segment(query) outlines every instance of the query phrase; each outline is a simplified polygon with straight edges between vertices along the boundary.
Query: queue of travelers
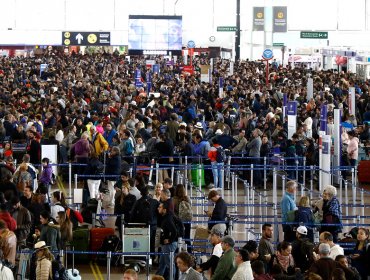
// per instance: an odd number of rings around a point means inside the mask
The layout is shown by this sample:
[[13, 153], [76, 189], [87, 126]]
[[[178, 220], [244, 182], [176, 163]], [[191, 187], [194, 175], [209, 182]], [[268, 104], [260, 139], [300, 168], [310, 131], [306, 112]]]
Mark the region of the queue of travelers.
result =
[[[191, 200], [186, 196], [183, 185], [174, 185], [170, 177], [171, 165], [178, 163], [178, 156], [187, 156], [189, 165], [211, 166], [203, 169], [204, 184], [213, 183], [216, 190], [209, 191], [208, 199], [216, 205], [213, 211], [208, 211], [211, 242], [215, 248], [209, 261], [190, 270], [195, 261], [185, 251], [176, 257], [179, 279], [198, 279], [200, 272], [211, 270], [211, 279], [253, 279], [268, 279], [308, 272], [328, 279], [341, 268], [346, 276], [356, 274], [356, 270], [349, 266], [336, 244], [342, 228], [341, 209], [334, 186], [327, 186], [311, 214], [309, 199], [301, 197], [297, 207], [294, 197], [297, 181], [301, 182], [302, 176], [288, 170], [287, 175], [290, 180], [281, 203], [284, 240], [276, 249], [271, 242], [273, 228], [268, 224], [264, 225], [259, 246], [249, 243], [239, 253], [234, 253], [235, 239], [225, 235], [228, 223], [214, 224], [226, 220], [227, 206], [217, 190], [222, 188], [227, 154], [249, 156], [232, 159], [234, 165], [254, 164], [256, 168], [253, 179], [255, 187], [262, 187], [261, 157], [279, 153], [300, 160], [305, 156], [307, 165], [316, 165], [321, 105], [328, 105], [328, 134], [333, 134], [333, 108], [342, 110], [342, 122], [352, 129], [342, 132], [344, 165], [354, 166], [358, 164], [360, 142], [368, 144], [370, 113], [368, 85], [353, 74], [279, 66], [275, 67], [266, 80], [264, 63], [248, 61], [235, 61], [233, 74], [228, 76], [229, 61], [220, 59], [214, 59], [213, 82], [224, 76], [224, 93], [220, 97], [217, 83], [200, 83], [200, 72], [190, 75], [181, 71], [181, 59], [169, 67], [164, 57], [154, 58], [160, 66], [160, 74], [151, 72], [151, 89], [146, 80], [148, 70], [143, 57], [131, 58], [130, 62], [123, 56], [107, 53], [92, 55], [71, 55], [57, 54], [34, 58], [0, 58], [0, 139], [3, 144], [1, 154], [0, 215], [0, 243], [5, 259], [15, 265], [15, 249], [35, 243], [38, 258], [52, 259], [45, 246], [52, 251], [60, 250], [73, 239], [73, 230], [79, 223], [66, 215], [69, 208], [62, 191], [50, 192], [54, 179], [50, 159], [41, 157], [42, 145], [57, 145], [59, 163], [74, 162], [73, 172], [79, 175], [79, 184], [84, 190], [84, 201], [99, 198], [104, 175], [108, 197], [108, 206], [118, 215], [124, 214], [124, 222], [144, 222], [151, 225], [151, 252], [155, 251], [160, 244], [163, 252], [175, 251], [178, 233], [172, 218], [178, 216], [185, 225], [184, 238], [189, 240], [192, 220]], [[360, 228], [355, 252], [351, 258], [363, 279], [367, 274], [368, 230]], [[151, 195], [145, 170], [137, 169], [137, 174], [131, 177], [126, 170], [131, 164], [151, 166], [153, 160], [163, 166], [158, 173], [158, 186]], [[292, 139], [288, 139], [286, 118], [283, 113], [284, 95], [288, 101], [298, 101], [297, 129]], [[161, 255], [157, 272], [168, 280], [171, 264], [167, 255]], [[347, 100], [350, 85], [356, 88], [356, 115], [350, 114]], [[323, 223], [320, 227], [320, 245], [315, 255], [311, 249], [313, 238], [313, 225]], [[314, 98], [307, 100], [306, 86], [308, 73], [314, 78]], [[210, 63], [209, 58], [195, 57], [194, 68]], [[132, 75], [136, 69], [141, 69], [142, 78], [139, 86]], [[188, 169], [187, 176], [197, 185], [199, 178]], [[48, 63], [48, 69], [39, 76], [41, 63]], [[309, 252], [302, 259], [300, 249], [305, 247]], [[243, 178], [249, 179], [247, 172], [238, 171]], [[296, 166], [296, 161], [287, 161], [287, 166]], [[320, 266], [330, 267], [323, 275]], [[36, 269], [36, 279], [40, 279], [42, 273]], [[119, 216], [115, 225], [121, 230]], [[335, 255], [334, 263], [326, 260]], [[60, 167], [61, 174], [67, 169]], [[15, 157], [20, 164], [15, 165]]]

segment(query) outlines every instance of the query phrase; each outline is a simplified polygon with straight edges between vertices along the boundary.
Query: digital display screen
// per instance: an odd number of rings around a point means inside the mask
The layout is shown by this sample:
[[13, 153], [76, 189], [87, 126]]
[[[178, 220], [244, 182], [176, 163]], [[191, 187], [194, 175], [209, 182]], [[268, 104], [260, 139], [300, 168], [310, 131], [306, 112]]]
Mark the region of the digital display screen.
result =
[[136, 16], [130, 15], [129, 21], [128, 48], [132, 50], [182, 50], [182, 16]]

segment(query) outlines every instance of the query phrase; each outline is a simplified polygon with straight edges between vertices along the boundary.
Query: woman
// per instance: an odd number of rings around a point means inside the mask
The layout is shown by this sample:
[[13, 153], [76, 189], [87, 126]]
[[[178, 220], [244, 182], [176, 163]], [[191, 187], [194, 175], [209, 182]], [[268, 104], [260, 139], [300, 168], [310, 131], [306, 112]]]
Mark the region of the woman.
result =
[[73, 240], [73, 235], [72, 228], [73, 230], [73, 225], [69, 218], [67, 217], [66, 212], [62, 211], [60, 211], [59, 213], [58, 211], [57, 221], [60, 227], [61, 239], [61, 248], [64, 249], [65, 249], [68, 244]]
[[284, 241], [278, 244], [276, 254], [273, 261], [273, 264], [276, 264], [280, 265], [283, 270], [284, 274], [290, 275], [294, 275], [295, 271], [294, 266], [295, 266], [293, 257], [291, 253], [292, 249], [291, 243]]
[[52, 279], [52, 262], [54, 259], [54, 257], [49, 250], [48, 247], [44, 241], [40, 241], [36, 243], [34, 247], [36, 252], [37, 261], [36, 268], [36, 280], [47, 280]]
[[27, 163], [21, 163], [19, 169], [13, 176], [13, 181], [16, 185], [19, 192], [23, 192], [26, 185], [32, 185], [32, 178], [31, 174], [27, 171], [28, 169]]
[[157, 183], [155, 187], [153, 198], [157, 200], [158, 201], [160, 201], [161, 193], [163, 189], [163, 184], [161, 183]]
[[107, 182], [107, 184], [109, 192], [110, 197], [109, 198], [110, 203], [113, 207], [115, 200], [114, 202], [116, 192], [114, 186], [119, 178], [121, 170], [121, 160], [120, 151], [119, 147], [115, 146], [113, 146], [108, 156], [106, 163], [106, 170], [105, 174], [108, 175]]
[[136, 143], [134, 155], [136, 156], [140, 156], [141, 154], [142, 153], [146, 151], [146, 146], [141, 136], [137, 135], [136, 138]]
[[[115, 201], [114, 215], [124, 215], [124, 222], [127, 223], [129, 222], [131, 218], [130, 216], [130, 212], [132, 208], [136, 201], [136, 199], [135, 195], [129, 193], [129, 188], [127, 185], [123, 186], [122, 185], [122, 190], [120, 196], [119, 195]], [[116, 220], [115, 225], [119, 230], [120, 236], [122, 235], [121, 216], [118, 216]]]
[[50, 246], [52, 251], [58, 251], [60, 247], [60, 240], [61, 236], [59, 226], [55, 224], [52, 220], [49, 212], [47, 211], [41, 211], [40, 216], [41, 228], [40, 241], [45, 241], [46, 245]]
[[[184, 185], [180, 184], [179, 183], [176, 187], [175, 191], [175, 195], [173, 199], [175, 212], [176, 216], [180, 217], [180, 218], [184, 222], [188, 222], [192, 220], [191, 201], [189, 197], [186, 194]], [[190, 238], [191, 225], [190, 223], [184, 223], [185, 233], [184, 231], [184, 236], [185, 240]], [[188, 248], [190, 249], [191, 242], [187, 241], [186, 242], [189, 246]]]
[[311, 242], [313, 242], [313, 230], [311, 224], [312, 226], [313, 220], [313, 213], [310, 207], [310, 203], [309, 198], [308, 196], [302, 196], [299, 201], [298, 205], [298, 209], [296, 213], [295, 222], [297, 222], [299, 226], [301, 224], [305, 225], [308, 230], [307, 235]]
[[13, 152], [11, 143], [10, 142], [6, 142], [4, 147], [3, 156], [5, 158], [13, 156]]
[[53, 172], [52, 167], [49, 163], [50, 163], [50, 160], [47, 158], [43, 158], [42, 161], [42, 166], [43, 168], [40, 179], [39, 180], [39, 184], [43, 184], [49, 188], [52, 183], [52, 176]]
[[358, 154], [358, 150], [359, 140], [356, 136], [356, 134], [353, 130], [346, 133], [348, 134], [347, 151], [349, 159], [350, 165], [350, 166], [355, 167], [357, 164]]
[[352, 266], [356, 268], [360, 274], [362, 278], [363, 279], [367, 279], [368, 273], [369, 260], [369, 256], [370, 252], [366, 252], [369, 250], [367, 244], [368, 246], [369, 240], [369, 230], [364, 228], [359, 228], [358, 231], [357, 236], [357, 240], [353, 255], [351, 255], [352, 262]]
[[187, 275], [183, 278], [178, 278], [180, 279], [193, 280], [202, 280], [203, 276], [198, 272], [192, 268], [194, 265], [194, 257], [188, 253], [186, 252], [181, 252], [176, 255], [175, 260], [176, 264], [178, 268], [181, 273], [182, 274]]
[[329, 185], [324, 188], [322, 198], [323, 196], [323, 203], [322, 207], [323, 217], [322, 224], [336, 224], [334, 225], [321, 225], [320, 233], [325, 231], [329, 231], [333, 236], [333, 242], [337, 244], [338, 238], [338, 233], [342, 231], [342, 223], [341, 219], [342, 215], [340, 203], [336, 197], [337, 191], [334, 186]]
[[58, 216], [58, 212], [65, 212], [66, 203], [65, 198], [63, 192], [57, 191], [55, 191], [52, 195], [51, 201], [52, 199], [51, 212], [51, 217], [56, 220]]
[[71, 157], [75, 156], [74, 157], [76, 162], [81, 165], [77, 167], [76, 173], [79, 174], [84, 174], [85, 166], [82, 164], [86, 164], [88, 161], [90, 151], [89, 134], [88, 132], [84, 132], [81, 136], [81, 139], [76, 142], [71, 148]]
[[90, 159], [88, 160], [88, 164], [86, 167], [84, 174], [86, 175], [87, 179], [87, 184], [89, 191], [90, 195], [90, 199], [94, 198], [98, 198], [99, 194], [99, 189], [101, 182], [101, 178], [103, 177], [104, 173], [104, 167], [103, 163], [99, 160], [98, 156], [94, 150], [90, 150]]

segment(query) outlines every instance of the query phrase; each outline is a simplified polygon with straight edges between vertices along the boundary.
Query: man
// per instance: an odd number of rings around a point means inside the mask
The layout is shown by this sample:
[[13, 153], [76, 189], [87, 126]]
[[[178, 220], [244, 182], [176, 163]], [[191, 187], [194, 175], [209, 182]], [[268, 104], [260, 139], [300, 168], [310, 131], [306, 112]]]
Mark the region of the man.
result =
[[286, 191], [282, 199], [281, 204], [282, 218], [284, 237], [284, 241], [290, 242], [294, 241], [295, 237], [295, 236], [292, 225], [283, 224], [287, 222], [288, 222], [288, 212], [296, 210], [296, 204], [294, 198], [294, 194], [296, 190], [298, 184], [294, 181], [288, 181], [286, 185]]
[[235, 257], [235, 262], [238, 267], [237, 270], [233, 276], [231, 280], [253, 280], [253, 272], [251, 266], [250, 260], [249, 259], [248, 252], [244, 249], [239, 249]]
[[106, 128], [104, 134], [103, 132], [103, 137], [104, 137], [109, 146], [111, 146], [112, 142], [113, 142], [113, 138], [117, 133], [117, 132], [114, 128], [113, 130], [112, 122], [111, 124], [110, 122], [106, 124]]
[[3, 260], [7, 260], [9, 262], [13, 265], [15, 265], [15, 261], [17, 244], [17, 239], [15, 234], [7, 228], [6, 223], [2, 220], [0, 220], [0, 249], [2, 252], [2, 258]]
[[333, 235], [329, 232], [325, 231], [320, 234], [319, 239], [320, 243], [325, 243], [329, 245], [330, 247], [330, 252], [329, 257], [334, 260], [335, 260], [338, 255], [344, 255], [344, 249], [340, 246], [339, 245], [334, 243], [333, 240]]
[[221, 245], [224, 253], [223, 254], [220, 259], [216, 268], [215, 272], [211, 278], [211, 280], [230, 280], [234, 274], [236, 270], [236, 268], [234, 264], [234, 259], [236, 254], [234, 250], [235, 241], [234, 240], [231, 236], [225, 236], [222, 240]]
[[311, 272], [315, 273], [319, 275], [324, 279], [332, 279], [332, 274], [334, 270], [335, 270], [337, 266], [336, 262], [329, 257], [330, 251], [330, 247], [329, 245], [325, 243], [321, 243], [319, 246], [319, 251], [320, 259], [313, 263], [309, 269], [309, 272]]
[[[262, 132], [258, 129], [254, 129], [252, 133], [252, 140], [248, 143], [246, 147], [247, 147], [249, 151], [248, 156], [251, 157], [251, 164], [258, 165], [260, 164], [260, 158], [259, 160], [260, 154], [260, 150], [262, 143], [261, 137], [259, 136], [262, 136]], [[253, 179], [255, 181], [253, 181], [256, 186], [260, 186], [262, 184], [262, 180], [261, 171], [257, 168], [255, 167]]]
[[[206, 214], [210, 217], [208, 225], [209, 230], [211, 230], [216, 223], [215, 224], [216, 220], [218, 222], [225, 221], [227, 213], [227, 206], [224, 200], [218, 193], [216, 190], [213, 190], [209, 192], [208, 196], [208, 200], [211, 200], [215, 205], [213, 211], [207, 211]], [[226, 224], [222, 223], [220, 227], [226, 231]]]
[[18, 197], [13, 197], [11, 200], [12, 209], [11, 213], [13, 218], [16, 220], [17, 224], [17, 228], [15, 231], [15, 233], [17, 237], [18, 244], [26, 245], [26, 240], [29, 236], [32, 225], [32, 220], [30, 212], [25, 208], [22, 206], [20, 202]]
[[173, 182], [171, 178], [165, 178], [163, 182], [163, 189], [166, 189], [170, 191], [171, 197], [174, 197], [175, 195], [175, 187], [173, 186]]
[[160, 240], [161, 247], [163, 255], [160, 255], [159, 264], [158, 270], [156, 274], [163, 276], [166, 280], [170, 279], [170, 265], [174, 266], [172, 272], [175, 272], [175, 268], [173, 263], [170, 263], [170, 257], [169, 253], [175, 251], [177, 247], [177, 230], [175, 226], [174, 221], [173, 212], [169, 210], [169, 202], [162, 202], [158, 208], [158, 212], [162, 217]]
[[295, 263], [296, 267], [300, 268], [302, 273], [306, 272], [307, 271], [314, 260], [313, 249], [313, 245], [309, 240], [307, 237], [308, 229], [304, 226], [299, 226], [297, 229], [296, 234], [296, 238], [297, 238], [292, 244], [292, 255], [295, 261]]
[[136, 271], [132, 269], [129, 269], [125, 270], [123, 277], [123, 280], [138, 280], [138, 275]]
[[263, 262], [264, 261], [257, 260], [256, 261], [251, 264], [253, 265], [251, 265], [254, 277], [254, 280], [273, 280], [273, 279], [270, 275], [265, 273], [265, 266]]
[[340, 268], [344, 271], [346, 279], [347, 280], [360, 280], [361, 278], [361, 276], [357, 269], [349, 265], [348, 262], [347, 258], [343, 255], [337, 255], [335, 259], [335, 260], [337, 263], [339, 268]]
[[219, 143], [217, 138], [213, 138], [212, 141], [213, 146], [211, 148], [208, 153], [208, 157], [211, 163], [214, 182], [215, 189], [216, 188], [218, 188], [222, 189], [224, 185], [223, 179], [224, 177], [222, 173], [224, 169], [224, 160], [222, 154], [223, 152], [224, 154], [223, 148]]
[[166, 131], [168, 134], [170, 139], [174, 142], [176, 141], [176, 136], [179, 128], [178, 117], [176, 113], [172, 113], [170, 116], [170, 120], [168, 121], [167, 122], [167, 126]]
[[207, 262], [201, 263], [197, 268], [197, 272], [202, 272], [210, 269], [210, 273], [211, 277], [215, 271], [220, 258], [222, 255], [222, 249], [221, 242], [223, 235], [224, 237], [224, 232], [219, 229], [215, 227], [211, 229], [210, 240], [211, 245], [212, 243], [213, 249], [212, 254], [210, 258]]
[[232, 150], [233, 154], [238, 153], [242, 153], [244, 151], [248, 141], [247, 140], [245, 137], [245, 129], [240, 129], [238, 135], [234, 136], [234, 138], [238, 143], [237, 145], [232, 148]]
[[41, 160], [41, 147], [40, 143], [36, 140], [36, 132], [32, 130], [28, 130], [27, 132], [27, 136], [28, 138], [26, 150], [30, 157], [30, 162], [33, 164], [40, 164]]
[[[25, 154], [22, 158], [22, 163], [26, 163], [28, 168], [27, 167], [27, 172], [29, 172], [33, 180], [32, 181], [32, 186], [34, 190], [36, 190], [38, 185], [37, 178], [38, 171], [30, 162], [30, 156], [29, 154]], [[15, 172], [15, 173], [19, 171], [20, 166], [19, 164]], [[39, 161], [38, 165], [40, 163]]]
[[266, 268], [267, 268], [266, 271], [269, 271], [270, 267], [270, 261], [272, 257], [275, 253], [273, 245], [271, 241], [271, 240], [273, 236], [273, 228], [271, 224], [270, 224], [265, 223], [262, 227], [262, 237], [259, 242], [258, 251], [259, 256], [262, 260], [263, 261]]
[[161, 192], [160, 198], [160, 202], [164, 202], [168, 203], [169, 209], [173, 214], [174, 212], [174, 203], [172, 198], [171, 195], [170, 191], [166, 189], [163, 189]]
[[30, 206], [32, 201], [33, 191], [33, 190], [32, 186], [25, 185], [27, 186], [24, 187], [23, 196], [20, 197], [20, 202], [23, 207], [28, 209]]
[[179, 280], [202, 280], [203, 276], [198, 272], [191, 267], [195, 264], [193, 258], [189, 253], [185, 252], [180, 252], [176, 257], [175, 259], [177, 266], [179, 270]]

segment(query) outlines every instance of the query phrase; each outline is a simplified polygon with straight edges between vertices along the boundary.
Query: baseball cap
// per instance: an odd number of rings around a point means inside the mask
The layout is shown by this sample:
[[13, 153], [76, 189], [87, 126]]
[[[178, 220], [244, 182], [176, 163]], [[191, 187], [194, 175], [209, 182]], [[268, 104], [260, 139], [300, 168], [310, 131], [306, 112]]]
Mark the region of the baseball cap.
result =
[[227, 243], [228, 244], [232, 247], [234, 247], [235, 243], [234, 239], [230, 236], [228, 235], [224, 237], [223, 236], [222, 241], [223, 243]]
[[329, 245], [325, 243], [321, 243], [319, 246], [319, 252], [323, 254], [329, 254], [330, 252], [330, 247]]
[[307, 235], [307, 228], [304, 226], [300, 226], [297, 228], [297, 232], [303, 235]]

